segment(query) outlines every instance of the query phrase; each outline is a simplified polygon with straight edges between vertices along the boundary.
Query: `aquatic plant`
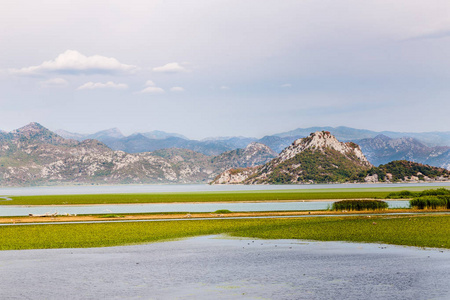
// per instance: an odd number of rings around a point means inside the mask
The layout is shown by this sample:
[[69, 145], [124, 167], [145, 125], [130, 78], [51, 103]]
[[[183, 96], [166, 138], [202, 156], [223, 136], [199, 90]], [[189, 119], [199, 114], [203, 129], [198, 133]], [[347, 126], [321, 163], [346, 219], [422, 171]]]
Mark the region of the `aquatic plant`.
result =
[[450, 195], [439, 195], [435, 196], [424, 196], [415, 198], [411, 200], [410, 199], [410, 204], [411, 208], [422, 209], [450, 209]]
[[204, 220], [187, 219], [183, 221], [119, 222], [83, 224], [30, 225], [24, 226], [0, 226], [0, 250], [23, 249], [70, 248], [102, 247], [154, 242], [203, 235], [220, 234], [226, 234], [238, 237], [273, 239], [299, 239], [331, 241], [376, 242], [423, 247], [433, 247], [450, 248], [450, 215], [425, 216], [421, 215], [404, 216], [326, 217], [281, 219], [277, 218], [257, 219], [226, 219]]
[[355, 211], [374, 210], [378, 210], [387, 209], [389, 204], [385, 202], [380, 200], [344, 200], [342, 201], [338, 201], [333, 203], [331, 209], [331, 210], [338, 211]]

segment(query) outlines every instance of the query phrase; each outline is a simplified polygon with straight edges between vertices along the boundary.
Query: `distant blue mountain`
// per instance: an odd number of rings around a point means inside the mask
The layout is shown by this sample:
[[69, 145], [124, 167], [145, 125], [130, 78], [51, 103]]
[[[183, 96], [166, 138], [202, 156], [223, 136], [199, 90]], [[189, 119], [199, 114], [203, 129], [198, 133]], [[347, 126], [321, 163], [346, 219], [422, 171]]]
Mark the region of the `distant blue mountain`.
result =
[[281, 133], [274, 135], [279, 137], [298, 136], [307, 137], [311, 132], [322, 131], [328, 131], [341, 141], [353, 141], [368, 138], [373, 138], [381, 134], [391, 138], [411, 137], [416, 139], [428, 146], [434, 147], [435, 146], [450, 146], [450, 132], [423, 132], [419, 133], [409, 132], [400, 132], [386, 131], [378, 132], [369, 130], [352, 128], [343, 126], [337, 127], [320, 127], [298, 128], [297, 129]]

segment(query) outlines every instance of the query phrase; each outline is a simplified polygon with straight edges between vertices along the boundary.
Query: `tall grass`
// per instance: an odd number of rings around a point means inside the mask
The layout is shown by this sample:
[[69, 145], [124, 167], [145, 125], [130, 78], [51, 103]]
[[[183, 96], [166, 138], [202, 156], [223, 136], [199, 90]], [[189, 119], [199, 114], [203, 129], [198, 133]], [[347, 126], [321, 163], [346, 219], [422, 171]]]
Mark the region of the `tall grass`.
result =
[[344, 200], [342, 201], [338, 201], [333, 203], [331, 209], [331, 210], [338, 211], [344, 211], [342, 210], [351, 211], [355, 211], [376, 210], [380, 210], [387, 209], [389, 204], [385, 202], [380, 200]]
[[440, 195], [436, 196], [424, 196], [415, 198], [411, 200], [410, 201], [410, 205], [412, 208], [421, 209], [450, 209], [450, 195]]

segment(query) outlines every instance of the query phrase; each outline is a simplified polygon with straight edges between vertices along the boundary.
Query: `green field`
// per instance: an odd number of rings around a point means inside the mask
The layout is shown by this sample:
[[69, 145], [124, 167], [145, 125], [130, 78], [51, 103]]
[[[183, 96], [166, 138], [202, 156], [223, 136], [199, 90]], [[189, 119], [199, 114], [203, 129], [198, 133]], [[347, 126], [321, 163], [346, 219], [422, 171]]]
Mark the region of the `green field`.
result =
[[97, 204], [165, 203], [186, 202], [214, 202], [237, 201], [263, 201], [286, 200], [309, 200], [332, 199], [354, 199], [371, 198], [384, 199], [390, 192], [399, 191], [407, 189], [411, 191], [422, 191], [431, 187], [389, 187], [387, 188], [346, 188], [324, 189], [281, 190], [277, 191], [250, 191], [228, 192], [201, 192], [179, 193], [159, 193], [137, 194], [106, 194], [84, 195], [57, 195], [35, 196], [10, 196], [14, 201], [0, 201], [0, 205], [56, 205]]
[[72, 248], [99, 247], [138, 244], [204, 235], [223, 234], [239, 237], [270, 239], [299, 239], [325, 241], [342, 241], [383, 243], [423, 247], [429, 247], [450, 248], [450, 215], [416, 216], [411, 216], [397, 217], [388, 216], [356, 217], [326, 217], [283, 219], [272, 218], [264, 219], [236, 219], [169, 221], [78, 224], [45, 225], [7, 226], [0, 227], [0, 250], [21, 249]]

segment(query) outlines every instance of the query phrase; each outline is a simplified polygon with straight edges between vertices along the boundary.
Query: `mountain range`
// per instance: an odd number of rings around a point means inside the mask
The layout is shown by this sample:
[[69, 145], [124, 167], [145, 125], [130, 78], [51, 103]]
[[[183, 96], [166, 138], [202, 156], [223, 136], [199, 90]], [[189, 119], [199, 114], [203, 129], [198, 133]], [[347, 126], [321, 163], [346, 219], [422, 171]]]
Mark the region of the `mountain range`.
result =
[[121, 151], [114, 151], [98, 140], [90, 139], [79, 141], [64, 138], [49, 130], [37, 123], [31, 123], [12, 132], [0, 132], [0, 185], [4, 186], [66, 184], [169, 183], [194, 183], [209, 182], [219, 173], [229, 168], [253, 166], [264, 163], [275, 156], [272, 150], [263, 144], [252, 143], [243, 149], [229, 151], [217, 156], [211, 156], [185, 149], [162, 149], [154, 152], [128, 153]]
[[[369, 159], [382, 161], [394, 156], [399, 159], [406, 157], [415, 157], [448, 165], [448, 147], [429, 147], [411, 138], [394, 139], [379, 135], [374, 138], [361, 139], [362, 148], [352, 142], [340, 143], [330, 132], [320, 131], [305, 138], [297, 139], [279, 154], [266, 144], [282, 146], [289, 138], [270, 135], [259, 140], [267, 143], [252, 142], [242, 137], [200, 141], [190, 140], [175, 136], [157, 139], [150, 139], [143, 134], [134, 134], [125, 138], [117, 129], [103, 131], [90, 136], [100, 139], [66, 139], [37, 123], [31, 123], [23, 127], [10, 132], [0, 131], [0, 185], [5, 186], [34, 185], [80, 184], [177, 183], [204, 183], [209, 182], [224, 172], [230, 172], [241, 177], [246, 174], [252, 178], [244, 183], [345, 182], [349, 180], [360, 181], [368, 177], [370, 181], [386, 177], [386, 173], [396, 173], [385, 169], [374, 169]], [[128, 140], [159, 141], [151, 151], [141, 152], [137, 151], [141, 144], [125, 143], [124, 139]], [[401, 169], [400, 177], [407, 173], [415, 177], [419, 171], [431, 174], [425, 167], [415, 167], [414, 172], [410, 171], [411, 165], [397, 164], [393, 168]], [[213, 147], [220, 155], [208, 155], [189, 149], [183, 149], [181, 141], [186, 141], [192, 148]], [[134, 149], [138, 153], [111, 149], [101, 139], [116, 143], [122, 142], [126, 149]], [[239, 142], [246, 147], [224, 151]], [[364, 148], [368, 154], [369, 161], [364, 154]]]
[[96, 139], [102, 142], [112, 149], [132, 153], [148, 152], [170, 148], [179, 148], [192, 150], [203, 154], [216, 156], [224, 152], [244, 148], [249, 144], [253, 142], [261, 143], [271, 148], [274, 152], [279, 153], [291, 144], [293, 140], [308, 136], [311, 132], [328, 131], [340, 141], [350, 141], [358, 144], [370, 163], [376, 166], [395, 160], [407, 160], [439, 167], [450, 168], [450, 132], [406, 133], [387, 131], [381, 133], [368, 130], [342, 127], [321, 127], [299, 128], [291, 131], [263, 137], [259, 139], [250, 137], [213, 137], [201, 140], [191, 140], [179, 134], [160, 131], [153, 131], [145, 133], [135, 133], [129, 136], [125, 136], [116, 128], [105, 130], [92, 134], [82, 134], [72, 133], [62, 130], [55, 131], [62, 137], [81, 141], [87, 139]]

